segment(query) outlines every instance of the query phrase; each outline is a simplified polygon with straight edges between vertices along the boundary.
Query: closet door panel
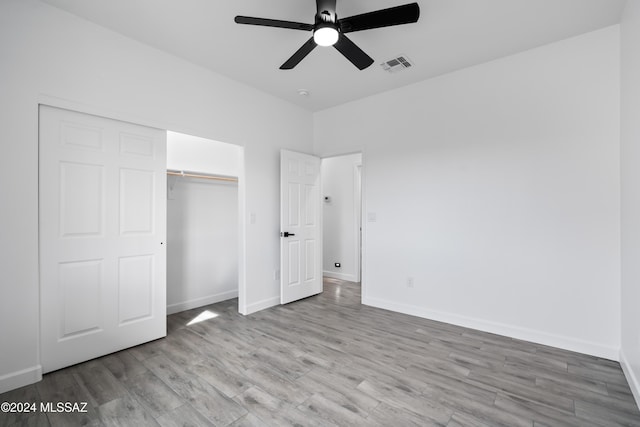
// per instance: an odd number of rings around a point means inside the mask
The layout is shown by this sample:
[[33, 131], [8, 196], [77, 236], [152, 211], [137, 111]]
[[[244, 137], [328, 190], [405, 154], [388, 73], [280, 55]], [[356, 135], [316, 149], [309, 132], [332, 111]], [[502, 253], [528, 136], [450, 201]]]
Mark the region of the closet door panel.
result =
[[41, 332], [41, 362], [45, 373], [165, 336], [166, 328], [166, 132], [159, 130], [67, 110], [40, 106], [40, 161], [39, 191]]

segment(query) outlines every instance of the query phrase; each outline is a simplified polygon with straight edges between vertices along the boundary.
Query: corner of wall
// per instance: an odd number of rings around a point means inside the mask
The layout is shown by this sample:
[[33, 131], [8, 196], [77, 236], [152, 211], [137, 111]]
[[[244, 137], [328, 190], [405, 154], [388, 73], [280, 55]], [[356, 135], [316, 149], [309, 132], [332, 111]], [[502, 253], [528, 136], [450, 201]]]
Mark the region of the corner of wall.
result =
[[233, 290], [210, 295], [181, 302], [167, 305], [167, 315], [169, 315], [188, 310], [206, 306], [238, 297], [238, 289]]
[[640, 3], [628, 1], [623, 12], [620, 28], [620, 63], [621, 99], [620, 148], [621, 170], [621, 233], [622, 237], [621, 248], [622, 269], [621, 290], [621, 338], [620, 363], [636, 402], [640, 407], [640, 372], [638, 368], [640, 360], [640, 346], [637, 338], [640, 332], [637, 302], [640, 291], [639, 279], [640, 271], [637, 266], [637, 256], [640, 251], [640, 222], [637, 217], [640, 212], [640, 190], [638, 168], [640, 161], [640, 147], [638, 143], [640, 135], [640, 127], [635, 119], [640, 111], [640, 84], [637, 77], [640, 66], [640, 55], [638, 51], [640, 44]]
[[636, 403], [640, 408], [640, 383], [635, 375], [633, 370], [626, 357], [623, 349], [620, 349], [619, 357], [621, 366], [624, 374], [628, 382]]

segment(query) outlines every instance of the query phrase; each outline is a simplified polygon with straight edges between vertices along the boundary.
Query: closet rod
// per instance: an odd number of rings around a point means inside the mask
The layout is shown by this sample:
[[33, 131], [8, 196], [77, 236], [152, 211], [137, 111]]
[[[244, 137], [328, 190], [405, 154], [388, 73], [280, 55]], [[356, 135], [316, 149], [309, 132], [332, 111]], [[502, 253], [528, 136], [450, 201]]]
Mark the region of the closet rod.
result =
[[202, 179], [218, 180], [223, 181], [234, 182], [238, 182], [238, 179], [234, 177], [220, 176], [204, 174], [195, 173], [180, 171], [174, 171], [168, 170], [167, 175], [182, 177], [186, 177]]

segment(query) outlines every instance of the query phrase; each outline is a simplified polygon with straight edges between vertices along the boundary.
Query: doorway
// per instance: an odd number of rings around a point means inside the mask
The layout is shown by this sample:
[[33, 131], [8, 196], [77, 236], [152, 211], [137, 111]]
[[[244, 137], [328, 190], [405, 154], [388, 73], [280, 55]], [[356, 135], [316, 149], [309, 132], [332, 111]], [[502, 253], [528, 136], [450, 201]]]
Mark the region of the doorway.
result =
[[239, 146], [179, 133], [167, 131], [167, 142], [167, 315], [238, 297], [239, 293], [239, 182], [243, 153]]
[[323, 275], [326, 277], [355, 282], [361, 282], [362, 256], [362, 153], [357, 153], [332, 157], [323, 158], [321, 167], [323, 199]]

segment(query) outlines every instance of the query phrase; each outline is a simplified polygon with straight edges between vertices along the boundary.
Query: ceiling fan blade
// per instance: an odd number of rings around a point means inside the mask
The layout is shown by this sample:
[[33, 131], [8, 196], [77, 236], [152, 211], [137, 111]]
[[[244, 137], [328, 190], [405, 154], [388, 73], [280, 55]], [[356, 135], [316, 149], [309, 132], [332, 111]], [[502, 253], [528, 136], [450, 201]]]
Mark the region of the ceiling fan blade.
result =
[[334, 47], [359, 69], [362, 70], [370, 66], [374, 61], [371, 57], [370, 57], [348, 38], [344, 34], [340, 34], [339, 38], [336, 44], [334, 44]]
[[274, 27], [292, 29], [308, 31], [312, 30], [314, 26], [310, 24], [279, 20], [272, 19], [251, 17], [243, 16], [236, 16], [234, 20], [239, 24], [246, 24], [253, 25]]
[[341, 32], [346, 33], [372, 29], [417, 22], [419, 18], [420, 12], [418, 2], [404, 5], [352, 16], [339, 20]]
[[312, 36], [306, 43], [302, 45], [302, 47], [291, 56], [285, 63], [280, 66], [280, 69], [285, 70], [293, 69], [299, 62], [303, 59], [317, 46]]

